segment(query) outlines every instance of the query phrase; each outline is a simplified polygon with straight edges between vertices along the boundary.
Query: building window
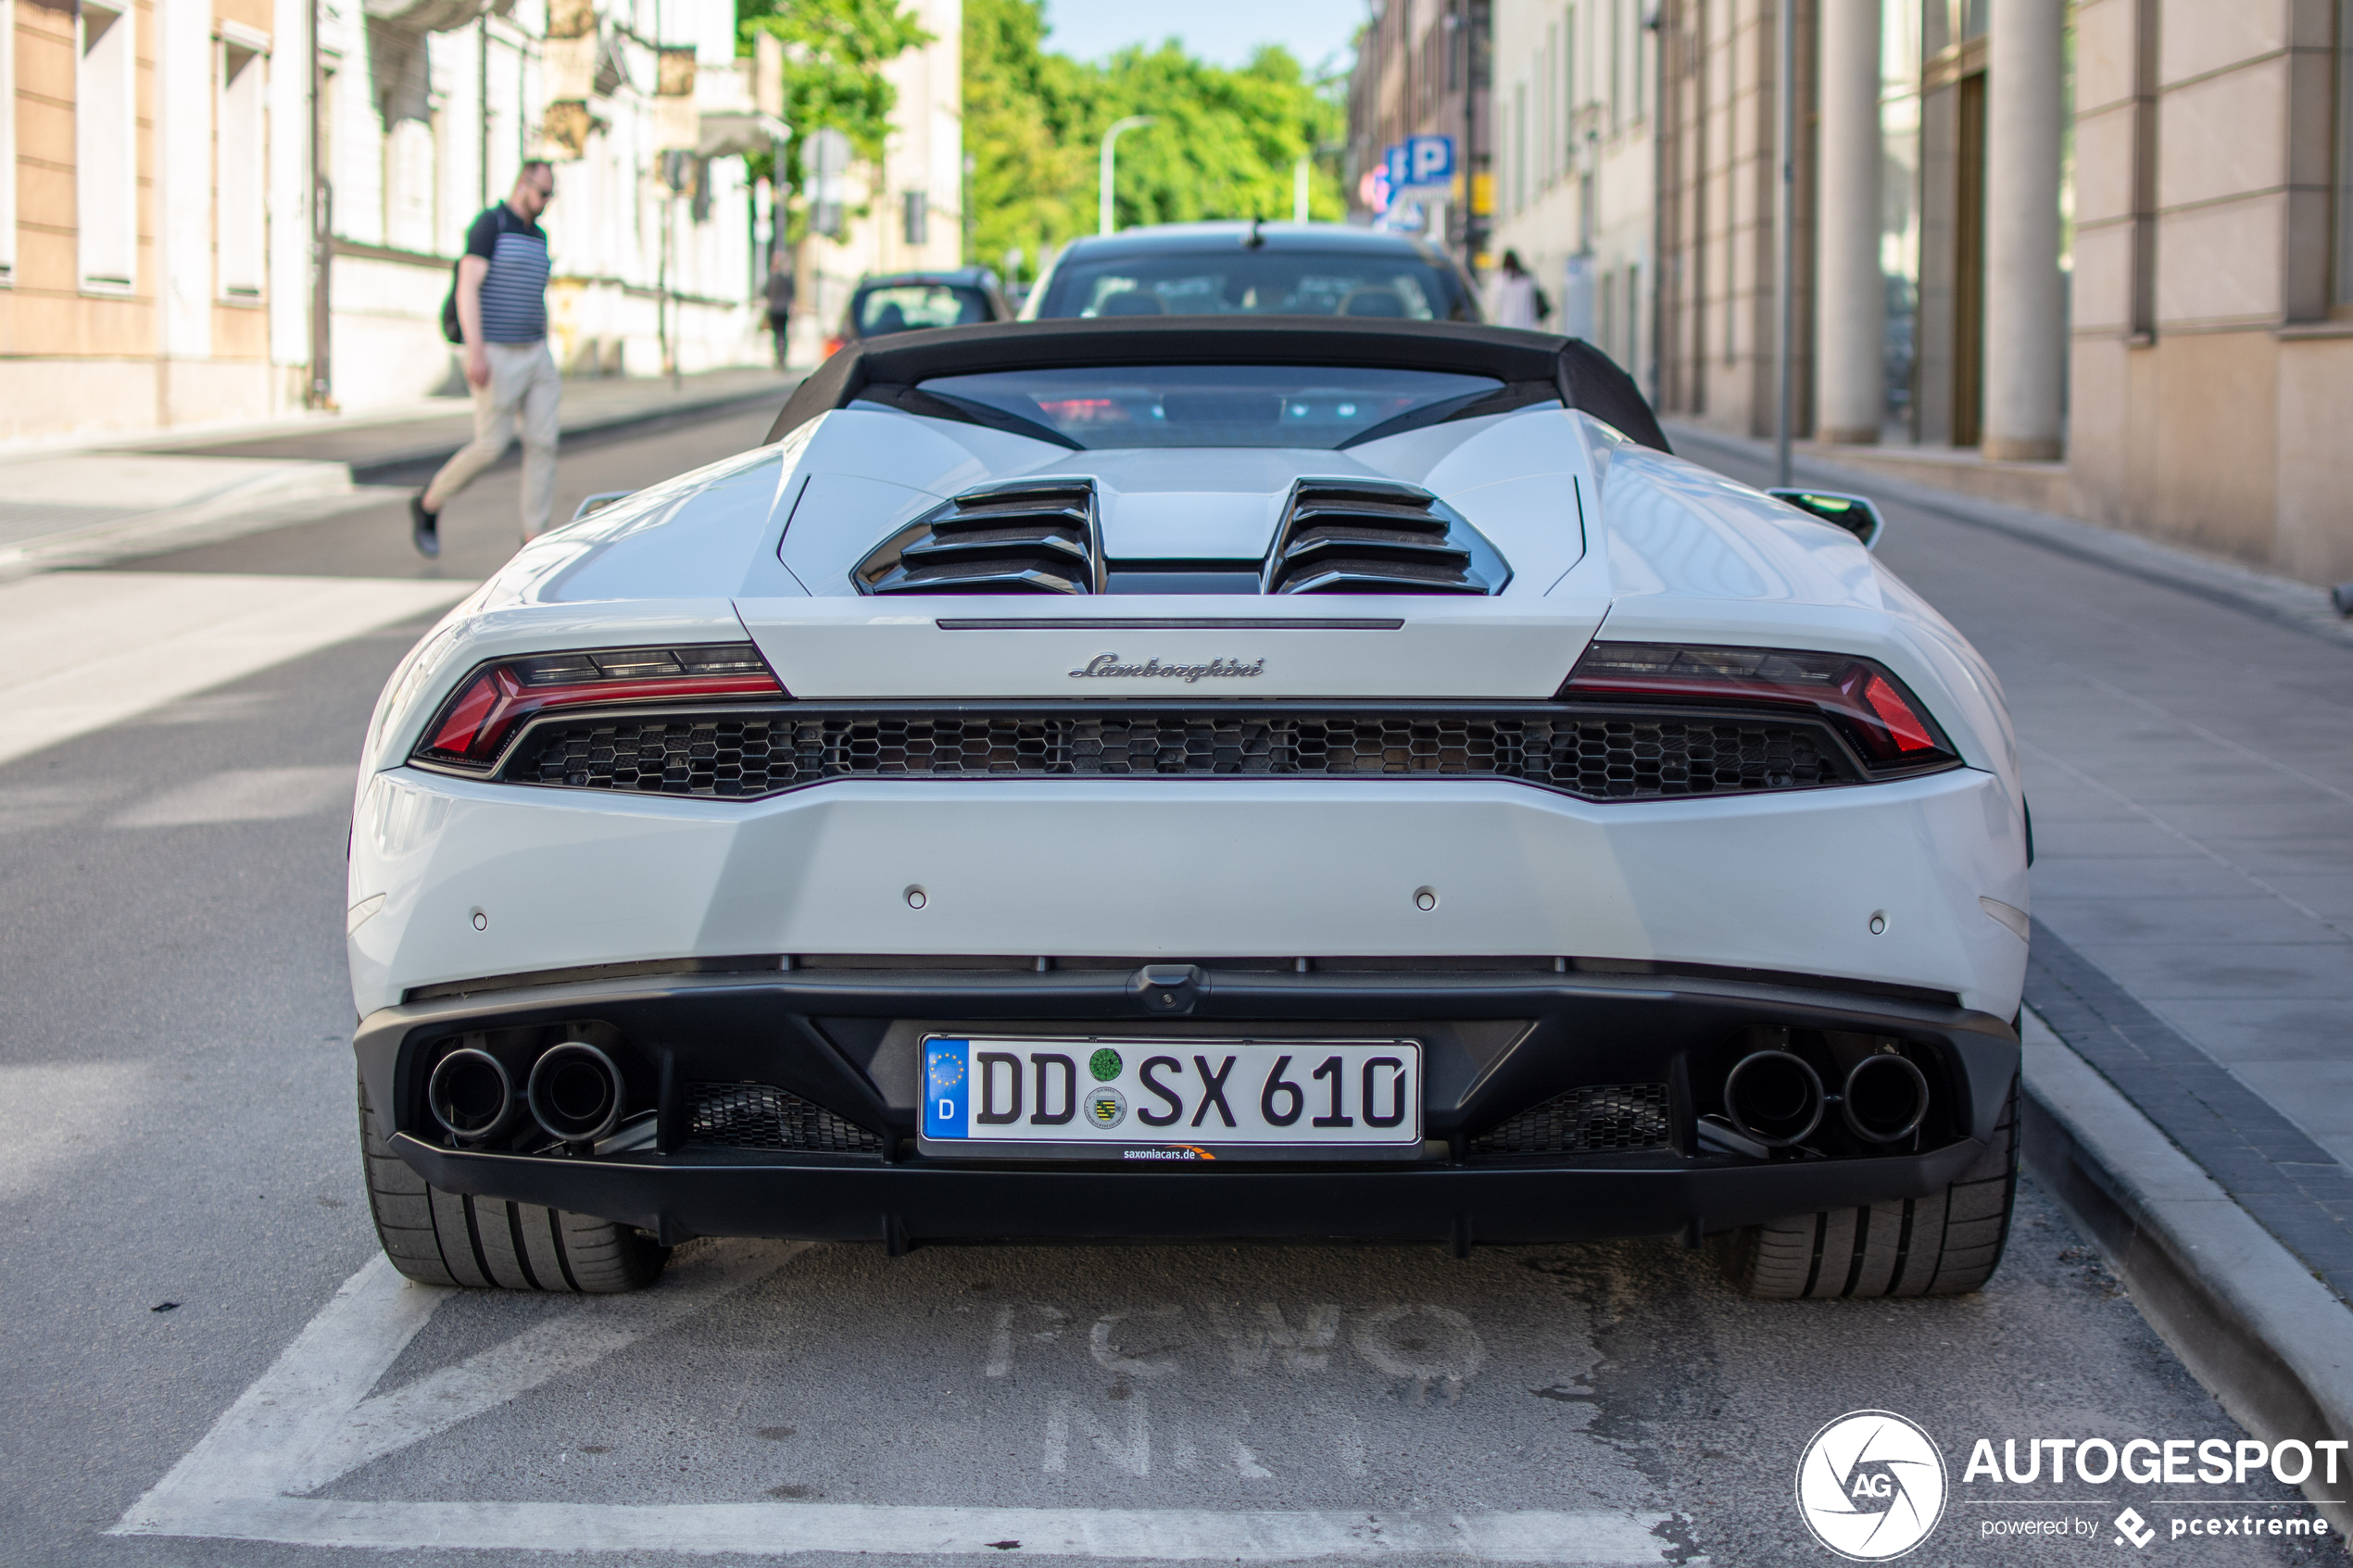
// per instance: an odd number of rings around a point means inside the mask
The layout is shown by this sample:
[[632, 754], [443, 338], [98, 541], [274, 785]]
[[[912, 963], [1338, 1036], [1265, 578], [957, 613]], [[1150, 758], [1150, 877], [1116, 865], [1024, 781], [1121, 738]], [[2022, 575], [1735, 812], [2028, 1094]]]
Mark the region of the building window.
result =
[[1524, 82], [1515, 86], [1513, 110], [1512, 178], [1512, 208], [1516, 214], [1526, 207], [1527, 199], [1527, 88]]
[[217, 157], [219, 285], [224, 296], [233, 300], [258, 300], [262, 292], [265, 264], [264, 146], [265, 56], [254, 49], [225, 41], [220, 47]]
[[1577, 69], [1579, 17], [1577, 7], [1572, 5], [1566, 11], [1562, 36], [1563, 42], [1560, 74], [1565, 109], [1561, 132], [1562, 144], [1559, 154], [1566, 168], [1574, 166], [1577, 142], [1576, 127], [1579, 100]]
[[2332, 298], [2338, 309], [2353, 313], [2353, 0], [2339, 0], [2336, 26], [2335, 82], [2335, 144], [2334, 151], [2334, 240]]
[[127, 14], [84, 3], [78, 16], [79, 56], [76, 80], [77, 220], [80, 269], [83, 284], [110, 292], [127, 292], [133, 285], [136, 249], [135, 69], [133, 19]]
[[14, 25], [13, 0], [0, 0], [0, 82], [10, 85], [10, 111], [0, 115], [0, 285], [13, 281], [16, 254], [16, 191], [17, 180], [14, 94], [15, 72], [13, 52]]

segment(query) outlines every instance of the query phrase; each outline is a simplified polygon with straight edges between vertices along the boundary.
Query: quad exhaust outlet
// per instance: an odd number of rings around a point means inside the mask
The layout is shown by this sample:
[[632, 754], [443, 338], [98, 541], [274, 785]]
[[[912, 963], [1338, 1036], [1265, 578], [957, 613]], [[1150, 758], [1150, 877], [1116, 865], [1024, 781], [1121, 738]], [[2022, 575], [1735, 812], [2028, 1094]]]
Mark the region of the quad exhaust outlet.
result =
[[1927, 1078], [1918, 1066], [1900, 1055], [1882, 1053], [1865, 1058], [1848, 1073], [1840, 1098], [1842, 1115], [1850, 1130], [1868, 1142], [1890, 1143], [1907, 1137], [1919, 1128], [1928, 1110], [1930, 1093]]
[[1815, 1133], [1824, 1116], [1827, 1097], [1818, 1073], [1804, 1059], [1785, 1050], [1762, 1050], [1748, 1055], [1733, 1067], [1725, 1083], [1724, 1100], [1727, 1116], [1737, 1130], [1757, 1143], [1769, 1148], [1790, 1148]]
[[553, 1046], [537, 1059], [527, 1080], [526, 1096], [533, 1117], [547, 1135], [569, 1143], [592, 1143], [609, 1134], [619, 1120], [624, 1100], [623, 1082], [616, 1065], [601, 1049], [584, 1042], [573, 1041]]
[[459, 1139], [475, 1140], [490, 1137], [505, 1126], [514, 1110], [514, 1088], [505, 1066], [495, 1057], [478, 1048], [465, 1047], [447, 1053], [434, 1067], [426, 1085], [429, 1111], [442, 1127]]

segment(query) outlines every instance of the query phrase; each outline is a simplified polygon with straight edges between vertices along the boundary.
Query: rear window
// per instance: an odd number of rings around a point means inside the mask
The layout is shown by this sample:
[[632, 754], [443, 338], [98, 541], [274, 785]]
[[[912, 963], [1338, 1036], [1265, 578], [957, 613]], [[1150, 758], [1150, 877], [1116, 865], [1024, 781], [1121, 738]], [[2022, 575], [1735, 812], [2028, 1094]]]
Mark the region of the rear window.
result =
[[1245, 250], [1237, 247], [1205, 254], [1145, 255], [1089, 263], [1081, 252], [1056, 270], [1037, 314], [1041, 318], [1150, 317], [1170, 315], [1304, 315], [1383, 320], [1478, 320], [1477, 312], [1451, 270], [1426, 261], [1411, 252]]
[[991, 319], [987, 297], [980, 289], [945, 284], [898, 284], [868, 289], [856, 296], [852, 310], [859, 336], [876, 336], [902, 331], [986, 322]]
[[1035, 370], [937, 377], [921, 383], [924, 393], [967, 403], [1051, 431], [1085, 448], [1225, 446], [1335, 448], [1401, 416], [1469, 401], [1502, 389], [1502, 382], [1479, 376], [1384, 369], [1257, 366], [1177, 366]]

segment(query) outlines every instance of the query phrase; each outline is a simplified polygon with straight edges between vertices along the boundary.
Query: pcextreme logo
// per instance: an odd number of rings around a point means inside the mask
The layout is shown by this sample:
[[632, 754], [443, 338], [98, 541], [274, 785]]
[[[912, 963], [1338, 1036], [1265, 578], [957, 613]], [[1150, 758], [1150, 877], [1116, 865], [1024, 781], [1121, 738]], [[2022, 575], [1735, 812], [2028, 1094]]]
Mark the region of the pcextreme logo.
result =
[[1883, 1411], [1859, 1411], [1840, 1417], [1821, 1428], [1805, 1448], [1796, 1476], [1796, 1498], [1801, 1516], [1815, 1537], [1831, 1552], [1856, 1562], [1881, 1562], [1904, 1555], [1931, 1535], [1944, 1512], [1948, 1479], [1941, 1451], [1922, 1427], [1902, 1416]]

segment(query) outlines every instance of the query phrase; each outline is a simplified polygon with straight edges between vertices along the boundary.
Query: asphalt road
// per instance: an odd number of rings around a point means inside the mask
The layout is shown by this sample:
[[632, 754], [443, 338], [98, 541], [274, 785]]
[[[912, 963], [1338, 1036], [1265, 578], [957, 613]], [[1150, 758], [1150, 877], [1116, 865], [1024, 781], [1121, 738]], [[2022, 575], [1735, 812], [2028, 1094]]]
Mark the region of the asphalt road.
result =
[[[695, 1242], [647, 1296], [590, 1302], [394, 1288], [379, 1266], [359, 1182], [340, 914], [347, 797], [325, 784], [353, 759], [372, 696], [420, 625], [348, 641], [195, 699], [0, 766], [0, 1562], [32, 1564], [330, 1564], [384, 1543], [412, 1546], [396, 1562], [514, 1562], [541, 1548], [586, 1562], [683, 1562], [673, 1550], [997, 1559], [1091, 1542], [1092, 1554], [1164, 1561], [1312, 1554], [1815, 1564], [1833, 1561], [1805, 1534], [1792, 1494], [1801, 1449], [1824, 1423], [1858, 1409], [1900, 1411], [1936, 1436], [1953, 1481], [1942, 1523], [1910, 1563], [2134, 1559], [2110, 1522], [2129, 1504], [2160, 1528], [2147, 1553], [2193, 1563], [2336, 1560], [2337, 1546], [2168, 1535], [2171, 1520], [2310, 1515], [2281, 1487], [1963, 1482], [1978, 1437], [2240, 1438], [2045, 1198], [2027, 1190], [2007, 1263], [1980, 1296], [1914, 1303], [1757, 1304], [1730, 1294], [1704, 1257], [1670, 1242], [1484, 1250], [1458, 1262], [1431, 1248], [928, 1248], [891, 1261], [876, 1247]], [[514, 475], [486, 478], [447, 519], [452, 550], [436, 568], [409, 558], [396, 514], [363, 514], [136, 564], [145, 571], [385, 575], [488, 571], [503, 554]], [[629, 485], [715, 458], [758, 435], [753, 416], [598, 447], [566, 466], [567, 495]], [[1897, 515], [1895, 525], [1967, 556], [1955, 526]], [[1992, 1530], [2065, 1518], [2067, 1538]], [[276, 782], [240, 792], [205, 786], [260, 770]], [[210, 1496], [264, 1499], [207, 1512]]]

